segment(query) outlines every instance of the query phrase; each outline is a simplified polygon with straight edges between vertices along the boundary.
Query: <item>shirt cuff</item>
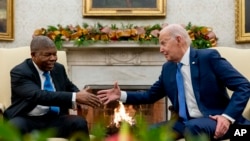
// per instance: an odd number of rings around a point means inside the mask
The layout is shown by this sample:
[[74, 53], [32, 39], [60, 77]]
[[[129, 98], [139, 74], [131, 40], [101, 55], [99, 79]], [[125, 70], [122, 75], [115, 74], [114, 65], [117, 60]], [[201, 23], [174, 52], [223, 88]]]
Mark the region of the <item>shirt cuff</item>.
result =
[[125, 91], [121, 91], [121, 95], [120, 100], [121, 101], [124, 103], [126, 102], [127, 98], [127, 92]]
[[73, 92], [72, 95], [72, 109], [76, 110], [77, 109], [76, 96], [76, 92]]
[[231, 117], [225, 114], [223, 114], [221, 115], [228, 119], [231, 123], [232, 124], [235, 122], [235, 121], [236, 120]]

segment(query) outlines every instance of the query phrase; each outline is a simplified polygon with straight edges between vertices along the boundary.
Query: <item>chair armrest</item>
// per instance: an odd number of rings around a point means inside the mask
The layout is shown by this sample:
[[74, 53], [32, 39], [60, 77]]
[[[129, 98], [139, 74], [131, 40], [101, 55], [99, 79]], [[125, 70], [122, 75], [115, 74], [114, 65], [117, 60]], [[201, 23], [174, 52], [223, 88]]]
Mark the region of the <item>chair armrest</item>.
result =
[[250, 120], [250, 100], [249, 100], [243, 112], [243, 116], [247, 119]]
[[175, 111], [172, 105], [171, 104], [168, 108], [168, 109], [170, 112], [170, 120], [177, 120], [179, 117], [178, 112]]
[[2, 114], [4, 112], [5, 108], [4, 104], [0, 103], [0, 113]]

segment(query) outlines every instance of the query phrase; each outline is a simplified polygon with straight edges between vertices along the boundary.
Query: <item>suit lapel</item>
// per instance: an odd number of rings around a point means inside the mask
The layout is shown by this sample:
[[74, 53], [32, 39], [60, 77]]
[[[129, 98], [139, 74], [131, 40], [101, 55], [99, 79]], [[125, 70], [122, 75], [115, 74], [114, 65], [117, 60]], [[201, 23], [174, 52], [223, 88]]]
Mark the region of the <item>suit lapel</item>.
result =
[[178, 101], [178, 92], [177, 88], [176, 75], [177, 67], [176, 63], [170, 62], [168, 62], [168, 66], [165, 68], [168, 68], [167, 71], [168, 69], [167, 73], [167, 77], [165, 79], [167, 85], [164, 87], [168, 87], [171, 86], [171, 92], [168, 94], [172, 94], [167, 96], [171, 99], [172, 99], [173, 104], [174, 108], [175, 109], [179, 109], [178, 106], [179, 108]]
[[34, 78], [35, 78], [37, 84], [41, 87], [41, 82], [39, 74], [33, 63], [31, 59], [27, 59], [27, 63], [29, 67], [34, 74]]
[[[199, 91], [200, 93], [199, 88], [200, 85], [199, 80], [199, 73], [200, 75], [199, 68], [199, 63], [197, 54], [197, 50], [190, 48], [190, 70], [192, 83], [194, 94], [196, 98], [197, 102], [199, 102], [200, 96]], [[199, 103], [198, 104], [199, 106]]]
[[60, 76], [59, 77], [56, 67], [56, 63], [54, 67], [52, 71], [51, 69], [51, 76], [53, 80], [54, 85], [56, 90], [60, 90], [60, 87], [58, 82], [60, 82], [61, 81]]

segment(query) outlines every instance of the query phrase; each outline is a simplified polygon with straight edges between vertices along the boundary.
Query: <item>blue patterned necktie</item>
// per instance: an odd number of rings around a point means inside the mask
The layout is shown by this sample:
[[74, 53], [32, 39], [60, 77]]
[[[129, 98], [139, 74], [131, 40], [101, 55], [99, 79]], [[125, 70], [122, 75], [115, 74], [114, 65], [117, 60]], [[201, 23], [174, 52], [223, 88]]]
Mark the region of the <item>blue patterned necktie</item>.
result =
[[[44, 72], [43, 75], [45, 76], [44, 89], [45, 90], [50, 91], [54, 91], [54, 89], [51, 82], [50, 77], [50, 76], [49, 72]], [[50, 112], [54, 113], [59, 114], [60, 110], [60, 108], [56, 106], [50, 106]]]
[[187, 114], [186, 102], [185, 93], [184, 86], [183, 77], [181, 72], [181, 68], [183, 64], [182, 63], [178, 63], [177, 66], [176, 80], [177, 82], [178, 94], [179, 110], [179, 116], [185, 121], [189, 120], [188, 119]]

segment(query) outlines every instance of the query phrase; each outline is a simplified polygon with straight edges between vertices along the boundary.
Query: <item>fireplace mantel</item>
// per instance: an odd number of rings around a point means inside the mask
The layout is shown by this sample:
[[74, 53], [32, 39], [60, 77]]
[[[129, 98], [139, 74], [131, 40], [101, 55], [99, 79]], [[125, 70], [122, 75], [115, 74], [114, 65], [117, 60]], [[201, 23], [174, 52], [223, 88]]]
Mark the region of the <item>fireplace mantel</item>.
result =
[[[85, 47], [77, 47], [72, 43], [64, 44], [62, 49], [66, 50], [69, 74], [74, 83], [76, 81], [78, 86], [82, 87], [87, 84], [109, 84], [114, 82], [114, 80], [120, 80], [121, 83], [125, 85], [135, 84], [140, 85], [150, 85], [158, 78], [162, 64], [165, 62], [165, 58], [159, 52], [159, 47], [156, 45], [147, 45], [137, 44], [130, 42], [118, 42], [120, 43], [100, 44], [95, 44]], [[98, 76], [98, 78], [95, 77]]]

